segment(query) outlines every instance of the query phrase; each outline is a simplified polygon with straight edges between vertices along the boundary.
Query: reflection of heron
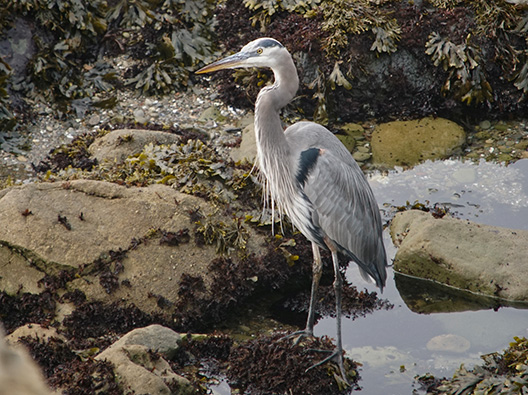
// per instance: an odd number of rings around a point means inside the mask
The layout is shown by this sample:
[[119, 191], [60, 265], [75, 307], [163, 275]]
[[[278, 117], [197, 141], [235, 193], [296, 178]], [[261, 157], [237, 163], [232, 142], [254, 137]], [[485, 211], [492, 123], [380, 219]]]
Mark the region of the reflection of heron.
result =
[[329, 130], [320, 125], [310, 122], [299, 122], [283, 130], [279, 114], [280, 109], [289, 103], [298, 90], [298, 75], [291, 56], [281, 43], [271, 38], [260, 38], [244, 46], [240, 52], [204, 67], [197, 72], [204, 73], [224, 69], [251, 67], [269, 67], [274, 73], [275, 81], [272, 86], [264, 87], [259, 93], [255, 107], [255, 129], [259, 166], [266, 179], [267, 189], [279, 208], [288, 215], [295, 226], [313, 243], [313, 277], [309, 313], [306, 327], [302, 334], [312, 336], [314, 323], [314, 306], [322, 268], [319, 247], [331, 250], [335, 274], [334, 286], [336, 297], [337, 331], [337, 347], [334, 353], [320, 363], [336, 359], [345, 380], [341, 334], [341, 296], [342, 280], [339, 272], [338, 251], [356, 262], [363, 274], [373, 279], [381, 290], [386, 283], [386, 256], [382, 239], [382, 226], [378, 207], [372, 192], [361, 170], [349, 152]]

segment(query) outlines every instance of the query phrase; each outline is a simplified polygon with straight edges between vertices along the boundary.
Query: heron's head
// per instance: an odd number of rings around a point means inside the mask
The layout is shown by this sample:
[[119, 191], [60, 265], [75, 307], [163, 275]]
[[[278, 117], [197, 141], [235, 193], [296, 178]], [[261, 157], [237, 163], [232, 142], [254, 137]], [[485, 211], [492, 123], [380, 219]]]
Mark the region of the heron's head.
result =
[[288, 52], [282, 44], [276, 40], [271, 38], [260, 38], [245, 45], [239, 52], [215, 62], [198, 70], [196, 73], [206, 73], [226, 69], [242, 68], [263, 67], [273, 68], [279, 65], [285, 55], [289, 56]]

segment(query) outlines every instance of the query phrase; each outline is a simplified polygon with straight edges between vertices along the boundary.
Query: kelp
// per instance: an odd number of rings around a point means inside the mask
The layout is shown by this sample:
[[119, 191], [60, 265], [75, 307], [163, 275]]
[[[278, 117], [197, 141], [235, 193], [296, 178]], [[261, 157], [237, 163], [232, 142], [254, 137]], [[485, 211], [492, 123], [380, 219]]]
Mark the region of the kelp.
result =
[[[313, 118], [321, 123], [332, 122], [338, 117], [344, 120], [352, 120], [348, 114], [360, 119], [370, 112], [371, 116], [393, 115], [398, 111], [409, 116], [421, 116], [461, 110], [467, 114], [476, 114], [475, 109], [497, 110], [498, 114], [518, 111], [526, 106], [526, 91], [528, 84], [527, 9], [501, 0], [431, 0], [418, 4], [393, 0], [379, 1], [356, 0], [306, 1], [288, 1], [272, 0], [261, 2], [250, 0], [229, 0], [218, 7], [219, 20], [237, 27], [239, 38], [235, 37], [227, 26], [217, 26], [218, 36], [231, 51], [237, 49], [258, 35], [270, 35], [282, 42], [293, 54], [299, 69], [302, 82], [300, 96], [305, 111], [311, 107]], [[229, 104], [240, 100], [240, 94], [228, 96], [222, 96]], [[375, 81], [376, 92], [368, 92], [368, 80]], [[424, 76], [419, 82], [415, 73], [422, 71]], [[315, 103], [308, 104], [306, 99], [309, 94]], [[239, 11], [240, 5], [245, 5], [247, 12]], [[396, 96], [400, 98], [400, 103], [392, 104]], [[224, 84], [233, 92], [233, 85]], [[245, 18], [246, 24], [236, 18]], [[303, 37], [310, 37], [308, 44]]]
[[478, 104], [492, 100], [492, 90], [491, 86], [487, 80], [483, 67], [481, 65], [482, 60], [481, 53], [479, 48], [471, 44], [471, 36], [469, 35], [464, 43], [457, 45], [445, 38], [440, 37], [439, 33], [433, 32], [429, 37], [426, 47], [426, 54], [430, 55], [433, 61], [435, 66], [442, 66], [444, 71], [448, 72], [448, 76], [442, 88], [442, 92], [447, 95], [451, 94], [457, 99], [467, 103], [468, 105], [474, 102]]
[[[215, 3], [209, 0], [191, 2], [180, 0], [147, 0], [107, 2], [100, 0], [85, 2], [77, 0], [10, 0], [0, 6], [0, 25], [4, 32], [13, 27], [19, 18], [33, 21], [32, 28], [33, 43], [36, 48], [24, 70], [17, 70], [16, 80], [6, 69], [10, 66], [3, 60], [0, 65], [0, 112], [1, 130], [11, 130], [16, 122], [9, 109], [10, 94], [51, 104], [58, 104], [59, 113], [73, 113], [77, 116], [82, 115], [96, 104], [95, 96], [111, 105], [112, 89], [129, 87], [145, 94], [164, 94], [187, 86], [190, 72], [199, 64], [210, 61], [215, 53], [213, 38], [214, 19], [213, 14]], [[125, 52], [133, 62], [123, 76], [115, 69], [111, 57]], [[75, 99], [84, 102], [74, 103]]]

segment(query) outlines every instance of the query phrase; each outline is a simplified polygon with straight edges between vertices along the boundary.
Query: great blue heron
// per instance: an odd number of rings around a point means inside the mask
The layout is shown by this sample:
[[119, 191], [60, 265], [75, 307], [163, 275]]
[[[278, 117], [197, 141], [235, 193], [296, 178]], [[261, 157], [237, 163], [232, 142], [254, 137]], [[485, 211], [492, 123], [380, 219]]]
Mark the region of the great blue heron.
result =
[[335, 352], [316, 365], [336, 359], [343, 377], [346, 382], [341, 335], [341, 303], [342, 281], [339, 270], [338, 251], [358, 264], [363, 275], [372, 278], [380, 289], [384, 288], [386, 277], [386, 255], [382, 238], [382, 227], [378, 205], [366, 178], [350, 153], [333, 133], [321, 125], [311, 122], [298, 122], [284, 130], [281, 124], [279, 111], [292, 100], [298, 89], [299, 80], [291, 55], [281, 43], [271, 38], [260, 38], [245, 45], [241, 51], [202, 68], [196, 73], [205, 73], [225, 69], [256, 67], [272, 68], [275, 80], [274, 84], [263, 88], [258, 95], [255, 107], [255, 129], [259, 170], [264, 174], [269, 194], [280, 210], [288, 215], [294, 225], [311, 241], [313, 250], [313, 276], [309, 310], [306, 327], [302, 334], [313, 337], [314, 313], [317, 291], [322, 271], [322, 265], [319, 248], [330, 249], [335, 275], [334, 285], [336, 300], [337, 339]]

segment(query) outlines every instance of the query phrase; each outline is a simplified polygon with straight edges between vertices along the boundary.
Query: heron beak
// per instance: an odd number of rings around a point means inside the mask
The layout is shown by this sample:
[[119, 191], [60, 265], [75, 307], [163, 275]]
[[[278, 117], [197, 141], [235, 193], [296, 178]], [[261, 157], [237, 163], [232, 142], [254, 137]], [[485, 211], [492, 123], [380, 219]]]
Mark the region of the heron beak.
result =
[[217, 61], [198, 70], [195, 73], [199, 74], [212, 72], [225, 69], [231, 69], [239, 67], [245, 67], [245, 62], [249, 57], [248, 53], [239, 52], [237, 53]]

